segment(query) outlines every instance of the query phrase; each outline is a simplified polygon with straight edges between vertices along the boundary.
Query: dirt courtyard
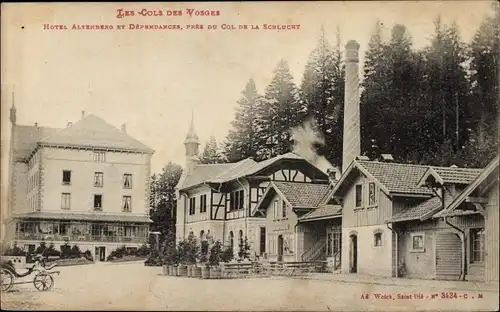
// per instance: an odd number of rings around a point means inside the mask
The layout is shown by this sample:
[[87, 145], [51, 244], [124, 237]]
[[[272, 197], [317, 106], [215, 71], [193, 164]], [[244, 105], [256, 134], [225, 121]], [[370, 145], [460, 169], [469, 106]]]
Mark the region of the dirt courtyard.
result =
[[49, 292], [38, 292], [32, 284], [16, 285], [13, 291], [1, 295], [2, 309], [59, 310], [227, 310], [284, 310], [345, 311], [376, 310], [380, 311], [427, 310], [471, 311], [476, 310], [495, 310], [498, 305], [498, 292], [444, 289], [434, 289], [423, 284], [416, 286], [395, 286], [340, 282], [336, 281], [278, 277], [274, 278], [258, 278], [207, 280], [179, 277], [162, 276], [160, 267], [145, 267], [142, 262], [117, 264], [101, 263], [90, 265], [58, 268], [61, 272], [60, 276], [55, 276], [55, 287]]

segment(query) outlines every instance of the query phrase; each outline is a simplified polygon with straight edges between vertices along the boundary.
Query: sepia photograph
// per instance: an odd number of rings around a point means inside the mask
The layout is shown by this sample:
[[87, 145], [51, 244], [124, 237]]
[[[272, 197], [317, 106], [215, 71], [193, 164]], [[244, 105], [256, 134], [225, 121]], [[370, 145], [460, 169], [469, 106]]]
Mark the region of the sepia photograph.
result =
[[500, 5], [498, 1], [433, 1], [143, 2], [1, 3], [1, 138], [0, 297], [3, 310], [246, 311], [499, 311], [499, 209]]

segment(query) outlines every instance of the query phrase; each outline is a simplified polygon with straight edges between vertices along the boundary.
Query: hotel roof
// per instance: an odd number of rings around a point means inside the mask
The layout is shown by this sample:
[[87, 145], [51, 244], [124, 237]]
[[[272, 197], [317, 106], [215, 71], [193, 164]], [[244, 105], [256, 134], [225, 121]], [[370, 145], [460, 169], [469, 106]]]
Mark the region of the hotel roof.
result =
[[152, 149], [132, 137], [126, 133], [109, 124], [99, 117], [90, 114], [82, 119], [61, 129], [35, 126], [15, 125], [14, 132], [14, 138], [15, 142], [14, 149], [14, 157], [23, 159], [27, 158], [34, 149], [38, 146], [56, 146], [82, 148], [89, 148], [112, 149], [135, 152], [153, 153]]

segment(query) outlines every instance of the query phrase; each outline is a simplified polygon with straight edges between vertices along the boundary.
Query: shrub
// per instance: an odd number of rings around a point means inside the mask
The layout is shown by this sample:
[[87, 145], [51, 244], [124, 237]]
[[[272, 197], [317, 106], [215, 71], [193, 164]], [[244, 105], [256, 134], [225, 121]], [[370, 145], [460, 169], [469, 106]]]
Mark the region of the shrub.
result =
[[82, 255], [82, 253], [79, 247], [76, 244], [71, 247], [70, 254], [70, 258], [80, 258]]
[[144, 262], [145, 266], [162, 266], [164, 263], [160, 254], [157, 250], [153, 250], [149, 256]]
[[231, 261], [234, 258], [233, 249], [231, 245], [226, 245], [223, 250], [221, 256], [221, 261], [226, 263]]
[[44, 254], [44, 253], [47, 248], [46, 243], [43, 241], [39, 243], [41, 244], [36, 248], [35, 253], [36, 254]]
[[250, 258], [250, 245], [249, 245], [247, 237], [245, 235], [245, 239], [240, 239], [239, 246], [238, 256], [241, 260]]
[[178, 245], [177, 248], [180, 263], [187, 265], [194, 264], [196, 263], [196, 259], [198, 258], [199, 248], [197, 241], [194, 235], [190, 234], [187, 239], [181, 240]]
[[164, 247], [163, 245], [161, 253], [162, 261], [166, 264], [171, 265], [175, 265], [179, 264], [180, 257], [177, 249], [175, 245], [175, 241], [169, 240], [165, 240], [164, 243]]
[[202, 263], [206, 263], [208, 260], [209, 245], [208, 241], [202, 241], [200, 245], [200, 252], [199, 261]]
[[50, 243], [49, 247], [45, 248], [45, 250], [41, 253], [44, 255], [48, 257], [49, 256], [59, 257], [61, 256], [61, 252], [55, 249], [55, 247], [54, 243]]
[[67, 259], [71, 257], [71, 251], [72, 249], [68, 243], [66, 242], [65, 244], [61, 246], [61, 259]]
[[216, 241], [213, 245], [210, 250], [210, 254], [208, 260], [207, 266], [215, 266], [219, 265], [220, 262], [222, 262], [222, 257], [223, 251], [222, 244], [220, 241]]
[[17, 243], [14, 243], [12, 247], [8, 247], [4, 252], [4, 255], [7, 256], [26, 256], [26, 253], [23, 248], [17, 246]]
[[140, 257], [144, 257], [150, 255], [151, 251], [151, 249], [145, 244], [144, 244], [136, 250], [136, 255]]
[[94, 261], [94, 259], [93, 259], [91, 251], [87, 249], [82, 255], [83, 255], [83, 258], [84, 256], [87, 260]]

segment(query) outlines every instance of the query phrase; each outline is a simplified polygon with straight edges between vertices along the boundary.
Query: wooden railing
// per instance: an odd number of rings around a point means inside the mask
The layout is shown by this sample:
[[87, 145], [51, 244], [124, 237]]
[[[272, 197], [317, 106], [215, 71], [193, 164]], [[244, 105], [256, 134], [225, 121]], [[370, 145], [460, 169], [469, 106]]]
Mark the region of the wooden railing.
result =
[[302, 253], [301, 257], [302, 261], [313, 261], [317, 260], [325, 253], [326, 249], [326, 239], [327, 238], [323, 237], [315, 243], [305, 251]]
[[88, 242], [88, 241], [111, 242], [116, 242], [125, 244], [128, 243], [142, 243], [146, 242], [147, 238], [138, 236], [114, 236], [108, 235], [72, 234], [65, 235], [59, 234], [28, 233], [16, 233], [16, 240], [35, 240], [39, 241], [43, 240], [47, 242], [56, 241], [83, 241]]

